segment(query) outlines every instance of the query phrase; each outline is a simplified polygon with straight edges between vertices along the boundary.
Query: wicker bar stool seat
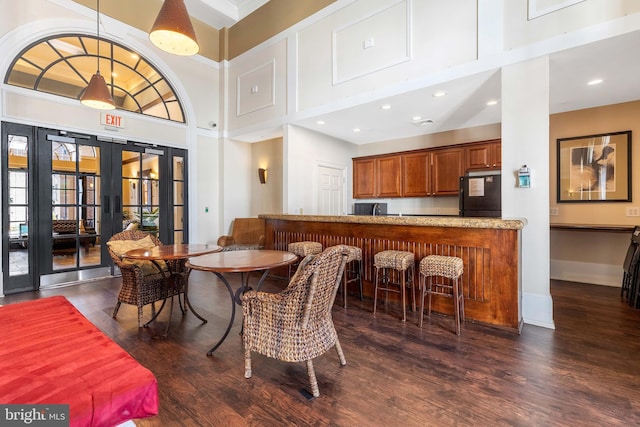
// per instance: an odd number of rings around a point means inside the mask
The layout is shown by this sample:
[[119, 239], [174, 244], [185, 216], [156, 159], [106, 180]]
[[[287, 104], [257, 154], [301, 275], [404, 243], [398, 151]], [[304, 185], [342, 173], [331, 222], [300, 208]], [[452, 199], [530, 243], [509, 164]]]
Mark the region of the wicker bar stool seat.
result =
[[[343, 295], [343, 304], [344, 308], [347, 308], [347, 290], [348, 284], [358, 280], [359, 283], [359, 290], [360, 300], [363, 300], [363, 278], [362, 255], [362, 251], [359, 247], [351, 246], [346, 246], [349, 252], [344, 271], [342, 287]], [[348, 277], [351, 273], [351, 278]]]
[[[374, 254], [375, 280], [373, 313], [376, 313], [378, 291], [385, 291], [385, 304], [388, 303], [388, 292], [400, 293], [401, 297], [402, 311], [402, 320], [406, 322], [406, 287], [410, 285], [412, 292], [412, 308], [415, 312], [415, 288], [413, 285], [415, 262], [414, 253], [406, 251], [386, 250]], [[394, 270], [398, 272], [400, 277], [400, 282], [392, 282], [389, 274], [389, 270]], [[380, 270], [382, 270], [382, 279], [380, 276]]]
[[[432, 295], [440, 295], [453, 298], [454, 304], [454, 309], [455, 331], [458, 336], [461, 332], [461, 322], [464, 322], [464, 297], [459, 278], [463, 273], [463, 260], [457, 257], [436, 255], [429, 255], [421, 260], [419, 266], [422, 294], [421, 294], [419, 327], [422, 327], [424, 314], [424, 301], [425, 295], [428, 295], [428, 317], [430, 317], [431, 311], [431, 301]], [[438, 283], [434, 284], [432, 279], [435, 275], [441, 277], [448, 279], [448, 283]]]
[[288, 244], [287, 250], [295, 254], [298, 258], [297, 262], [289, 266], [289, 270], [288, 275], [290, 279], [291, 277], [292, 266], [295, 267], [294, 272], [296, 269], [300, 262], [308, 255], [315, 255], [320, 254], [323, 250], [322, 244], [318, 242], [308, 241], [303, 241], [299, 242], [293, 242]]

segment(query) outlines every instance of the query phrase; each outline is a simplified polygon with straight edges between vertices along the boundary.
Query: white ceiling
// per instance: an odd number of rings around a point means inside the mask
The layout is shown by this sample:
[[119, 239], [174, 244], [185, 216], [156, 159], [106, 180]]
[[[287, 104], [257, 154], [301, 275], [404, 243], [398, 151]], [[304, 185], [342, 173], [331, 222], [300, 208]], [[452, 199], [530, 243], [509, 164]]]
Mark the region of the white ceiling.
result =
[[[487, 101], [501, 99], [501, 71], [496, 70], [454, 80], [347, 108], [303, 119], [297, 124], [301, 126], [357, 144], [403, 138], [501, 122], [501, 105], [486, 106]], [[636, 32], [556, 53], [550, 55], [550, 113], [557, 113], [625, 102], [640, 100], [640, 33]], [[432, 120], [431, 124], [415, 125], [411, 119], [416, 115]], [[597, 78], [603, 80], [601, 84], [589, 86], [588, 82]], [[440, 97], [432, 96], [439, 91], [445, 91], [447, 95]], [[389, 104], [392, 108], [384, 111], [380, 106]], [[323, 125], [316, 124], [318, 120], [325, 121]], [[354, 132], [353, 128], [359, 128], [360, 132]]]
[[207, 24], [217, 29], [225, 27], [230, 27], [238, 21], [246, 16], [264, 4], [269, 0], [185, 0], [185, 4], [188, 10], [190, 15]]
[[[388, 91], [394, 95], [365, 95], [366, 101], [350, 100], [347, 107], [336, 105], [322, 111], [307, 113], [292, 123], [353, 143], [360, 144], [402, 138], [500, 122], [501, 118], [501, 77], [499, 69], [423, 87], [396, 87]], [[640, 33], [636, 32], [550, 54], [550, 113], [557, 113], [636, 100], [640, 100]], [[266, 2], [268, 0], [185, 0], [191, 15], [217, 28], [228, 27]], [[250, 133], [231, 136], [235, 139], [253, 142], [279, 136], [280, 129], [254, 130]], [[412, 122], [412, 118], [417, 115], [434, 123], [417, 125]], [[600, 85], [587, 86], [587, 82], [597, 78], [604, 80]], [[440, 97], [432, 96], [437, 91], [445, 91], [447, 95]], [[498, 100], [498, 104], [491, 106], [485, 104], [490, 100]], [[386, 104], [392, 107], [382, 111], [381, 106]], [[360, 132], [354, 132], [353, 128], [359, 128]], [[321, 126], [319, 120], [325, 121]]]

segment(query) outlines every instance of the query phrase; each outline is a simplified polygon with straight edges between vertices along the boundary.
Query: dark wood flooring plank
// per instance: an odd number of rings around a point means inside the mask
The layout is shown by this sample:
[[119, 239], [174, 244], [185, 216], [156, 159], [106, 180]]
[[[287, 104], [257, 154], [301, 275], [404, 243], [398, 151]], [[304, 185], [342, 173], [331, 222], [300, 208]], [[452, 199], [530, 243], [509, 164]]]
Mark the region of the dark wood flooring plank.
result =
[[[281, 426], [285, 425], [312, 426], [484, 426], [501, 425], [524, 426], [607, 426], [640, 424], [640, 311], [631, 309], [619, 296], [619, 289], [565, 282], [551, 282], [556, 330], [525, 325], [521, 335], [466, 322], [461, 337], [454, 335], [452, 318], [435, 314], [421, 329], [417, 327], [418, 314], [409, 311], [407, 323], [399, 320], [400, 306], [379, 307], [375, 318], [371, 312], [372, 300], [349, 297], [347, 310], [337, 303], [332, 314], [348, 364], [341, 367], [334, 349], [314, 360], [321, 396], [308, 401], [299, 390], [309, 388], [305, 363], [289, 364], [253, 354], [253, 377], [245, 380], [241, 335], [241, 309], [237, 306], [236, 321], [225, 343], [209, 358], [205, 353], [224, 332], [231, 310], [227, 289], [208, 273], [194, 272], [190, 278], [192, 304], [210, 322], [203, 324], [189, 312], [183, 316], [175, 306], [168, 339], [153, 339], [153, 332], [163, 330], [168, 316], [165, 312], [151, 329], [137, 329], [137, 308], [123, 304], [115, 321], [111, 316], [120, 282], [118, 278], [37, 292], [13, 295], [0, 299], [0, 305], [55, 295], [65, 295], [81, 312], [155, 374], [159, 383], [161, 407], [159, 416], [136, 422], [140, 426]], [[285, 281], [268, 279], [264, 289], [275, 292], [285, 287]], [[229, 276], [235, 287], [240, 277]], [[150, 308], [145, 308], [146, 319], [150, 316]]]

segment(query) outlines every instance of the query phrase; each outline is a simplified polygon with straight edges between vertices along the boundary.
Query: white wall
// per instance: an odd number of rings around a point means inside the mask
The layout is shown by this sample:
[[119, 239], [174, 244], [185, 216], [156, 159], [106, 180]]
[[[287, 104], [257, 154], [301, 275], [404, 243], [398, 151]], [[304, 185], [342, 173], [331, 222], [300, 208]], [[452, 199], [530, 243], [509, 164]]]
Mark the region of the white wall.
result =
[[251, 173], [252, 156], [251, 151], [251, 144], [242, 142], [225, 139], [222, 143], [221, 167], [223, 171], [222, 176], [222, 189], [220, 210], [222, 213], [222, 234], [228, 234], [231, 222], [237, 217], [251, 217], [251, 179], [255, 178]]
[[[526, 218], [527, 224], [522, 231], [522, 315], [525, 323], [554, 328], [553, 317], [553, 304], [550, 293], [550, 284], [549, 261], [550, 257], [549, 240], [549, 153], [548, 146], [549, 124], [549, 61], [547, 56], [505, 67], [502, 72], [502, 210], [503, 218]], [[525, 164], [532, 170], [531, 188], [516, 188], [516, 171]]]
[[317, 195], [317, 170], [319, 163], [326, 165], [331, 165], [337, 168], [347, 168], [347, 174], [348, 178], [345, 187], [350, 200], [352, 192], [352, 174], [351, 159], [356, 151], [356, 145], [299, 127], [291, 125], [286, 125], [284, 131], [284, 167], [285, 173], [283, 187], [283, 212], [294, 214], [316, 214], [318, 204]]
[[[193, 243], [216, 243], [219, 236], [227, 233], [220, 225], [223, 217], [223, 212], [220, 212], [222, 189], [221, 171], [216, 167], [220, 162], [220, 142], [216, 139], [199, 133], [196, 143], [189, 149], [189, 184], [190, 196], [190, 232], [189, 241]], [[199, 159], [206, 159], [212, 166], [211, 168], [203, 167], [198, 167]]]
[[[77, 101], [4, 85], [0, 85], [0, 119], [44, 127], [74, 131], [180, 148], [189, 149], [190, 205], [190, 239], [194, 242], [215, 241], [220, 233], [220, 223], [215, 212], [220, 203], [215, 203], [219, 196], [217, 186], [220, 163], [217, 153], [218, 131], [210, 127], [210, 122], [217, 122], [219, 115], [219, 65], [202, 57], [178, 57], [164, 53], [151, 45], [145, 32], [127, 26], [106, 16], [101, 16], [101, 36], [129, 47], [138, 52], [159, 69], [169, 81], [182, 102], [187, 123], [183, 124], [118, 110], [125, 120], [126, 127], [115, 132], [100, 125], [100, 112], [80, 106]], [[4, 71], [23, 48], [48, 35], [73, 32], [95, 35], [95, 11], [84, 7], [70, 0], [43, 1], [39, 0], [25, 0], [18, 2], [2, 1], [0, 17], [0, 69]], [[209, 207], [209, 214], [204, 213], [204, 206]], [[204, 190], [207, 195], [199, 199]]]

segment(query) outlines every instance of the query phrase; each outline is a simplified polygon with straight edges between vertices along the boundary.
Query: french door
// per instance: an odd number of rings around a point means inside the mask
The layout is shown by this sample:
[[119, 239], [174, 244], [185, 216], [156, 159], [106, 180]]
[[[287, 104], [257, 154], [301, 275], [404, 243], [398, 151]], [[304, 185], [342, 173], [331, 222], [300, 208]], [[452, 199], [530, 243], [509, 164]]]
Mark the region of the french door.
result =
[[123, 230], [136, 228], [157, 235], [163, 243], [186, 242], [187, 231], [183, 219], [186, 215], [186, 152], [180, 149], [151, 147], [132, 142], [118, 143], [93, 136], [13, 124], [3, 123], [2, 156], [3, 189], [2, 194], [3, 218], [3, 284], [5, 294], [36, 289], [61, 283], [105, 276], [111, 272], [111, 261], [105, 244], [113, 234]]

